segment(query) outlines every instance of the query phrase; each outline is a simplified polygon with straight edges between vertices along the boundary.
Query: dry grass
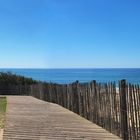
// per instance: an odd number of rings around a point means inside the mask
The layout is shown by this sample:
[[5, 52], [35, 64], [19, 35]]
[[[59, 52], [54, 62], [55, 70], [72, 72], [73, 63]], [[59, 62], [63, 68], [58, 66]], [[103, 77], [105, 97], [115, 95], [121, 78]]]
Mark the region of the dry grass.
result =
[[6, 97], [0, 97], [0, 128], [3, 128], [4, 126], [5, 115], [7, 102], [6, 99]]

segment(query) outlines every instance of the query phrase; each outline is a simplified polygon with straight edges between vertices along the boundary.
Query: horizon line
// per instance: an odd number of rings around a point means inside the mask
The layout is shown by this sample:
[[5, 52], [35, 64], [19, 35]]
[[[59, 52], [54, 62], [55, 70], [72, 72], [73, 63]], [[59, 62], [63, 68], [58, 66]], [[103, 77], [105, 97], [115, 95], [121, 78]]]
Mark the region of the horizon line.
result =
[[8, 67], [6, 68], [0, 68], [1, 69], [140, 69], [140, 67], [84, 67], [86, 68], [82, 67], [70, 67], [72, 68], [68, 67], [64, 67], [60, 68], [62, 67], [52, 68], [54, 67], [50, 68], [45, 68], [41, 67], [43, 68], [35, 67], [31, 68], [23, 67], [11, 67], [13, 68]]

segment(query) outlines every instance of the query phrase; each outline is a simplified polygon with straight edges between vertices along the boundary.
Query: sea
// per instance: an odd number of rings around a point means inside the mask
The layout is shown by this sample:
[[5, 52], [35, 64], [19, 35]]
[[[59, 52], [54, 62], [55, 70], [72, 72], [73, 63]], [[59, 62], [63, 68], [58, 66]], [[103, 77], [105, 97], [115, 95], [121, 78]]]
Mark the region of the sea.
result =
[[11, 72], [11, 73], [27, 77], [32, 78], [35, 80], [37, 80], [45, 82], [51, 82], [61, 84], [68, 84], [74, 82], [78, 80], [78, 81], [83, 83], [93, 81], [91, 80], [95, 80], [98, 82], [103, 82], [101, 83], [108, 82], [117, 82], [117, 84], [119, 80], [126, 79], [127, 82], [135, 84], [140, 84], [140, 68], [120, 68], [122, 69], [118, 68], [117, 69], [113, 68], [97, 69], [93, 69], [89, 68], [91, 69], [0, 69], [0, 72]]

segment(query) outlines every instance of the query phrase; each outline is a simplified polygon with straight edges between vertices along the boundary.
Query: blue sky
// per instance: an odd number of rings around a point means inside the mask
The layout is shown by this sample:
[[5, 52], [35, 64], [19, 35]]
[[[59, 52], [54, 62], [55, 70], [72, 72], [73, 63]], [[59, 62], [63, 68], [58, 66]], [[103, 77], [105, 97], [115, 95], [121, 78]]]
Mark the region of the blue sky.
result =
[[0, 68], [90, 68], [103, 68], [140, 67], [140, 4], [140, 0], [19, 0], [0, 0]]

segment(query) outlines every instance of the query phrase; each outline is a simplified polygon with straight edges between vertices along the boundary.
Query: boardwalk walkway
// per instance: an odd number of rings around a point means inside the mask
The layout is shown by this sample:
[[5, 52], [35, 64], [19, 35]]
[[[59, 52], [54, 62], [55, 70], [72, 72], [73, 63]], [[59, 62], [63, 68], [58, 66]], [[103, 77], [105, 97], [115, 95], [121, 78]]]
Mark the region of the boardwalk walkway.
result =
[[4, 140], [121, 140], [118, 137], [111, 134], [105, 130], [92, 123], [68, 110], [58, 105], [42, 101], [29, 96], [9, 96], [7, 97], [8, 101], [8, 104], [6, 117], [6, 121], [4, 133]]

